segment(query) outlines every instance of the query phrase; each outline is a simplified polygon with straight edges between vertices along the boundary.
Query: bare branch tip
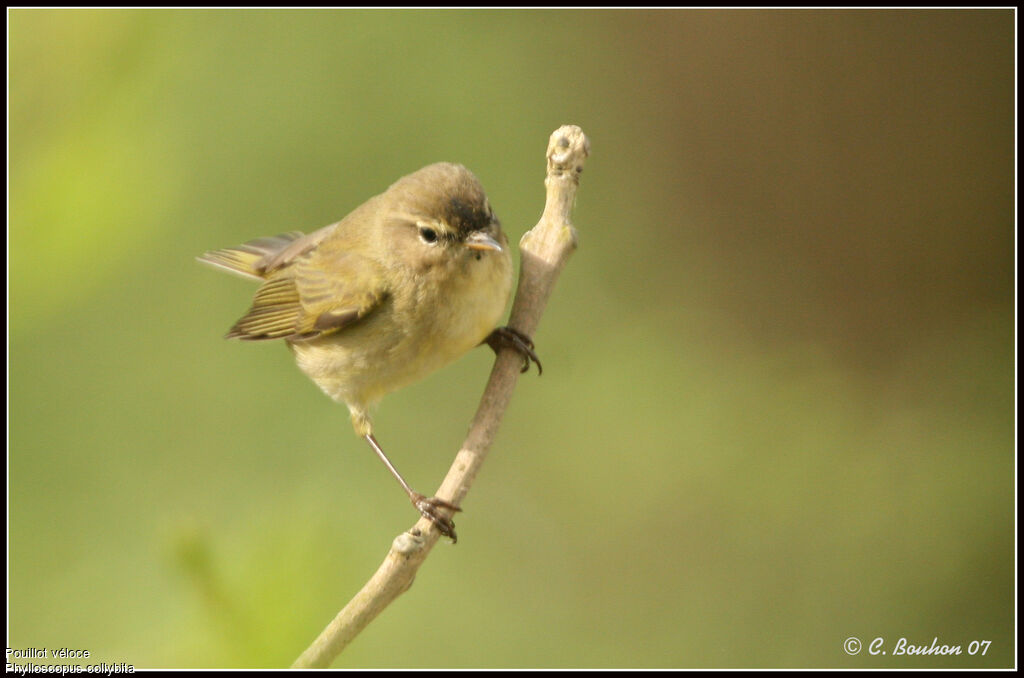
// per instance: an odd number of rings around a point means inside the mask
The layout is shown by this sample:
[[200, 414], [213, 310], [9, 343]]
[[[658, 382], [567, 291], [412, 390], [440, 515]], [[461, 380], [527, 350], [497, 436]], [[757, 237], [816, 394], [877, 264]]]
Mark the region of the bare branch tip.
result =
[[589, 154], [590, 148], [589, 140], [583, 132], [581, 128], [575, 125], [564, 125], [558, 129], [551, 135], [547, 149], [548, 167], [548, 174], [563, 174], [569, 172], [576, 174], [582, 172], [584, 162]]

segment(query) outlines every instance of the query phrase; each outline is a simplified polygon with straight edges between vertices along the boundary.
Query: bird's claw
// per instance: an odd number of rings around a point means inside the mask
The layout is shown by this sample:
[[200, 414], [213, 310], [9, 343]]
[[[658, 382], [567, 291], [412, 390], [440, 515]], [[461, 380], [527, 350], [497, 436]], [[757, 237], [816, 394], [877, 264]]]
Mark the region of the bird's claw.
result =
[[485, 341], [497, 354], [502, 347], [509, 347], [517, 351], [523, 358], [523, 366], [520, 373], [528, 372], [532, 360], [538, 367], [538, 376], [542, 374], [542, 365], [534, 349], [534, 343], [529, 336], [509, 326], [504, 326], [495, 329], [488, 336]]
[[430, 520], [443, 535], [451, 539], [453, 543], [457, 543], [457, 537], [454, 522], [448, 517], [440, 512], [440, 508], [455, 512], [462, 511], [459, 507], [436, 497], [427, 497], [418, 493], [413, 493], [410, 498], [412, 503], [422, 516]]

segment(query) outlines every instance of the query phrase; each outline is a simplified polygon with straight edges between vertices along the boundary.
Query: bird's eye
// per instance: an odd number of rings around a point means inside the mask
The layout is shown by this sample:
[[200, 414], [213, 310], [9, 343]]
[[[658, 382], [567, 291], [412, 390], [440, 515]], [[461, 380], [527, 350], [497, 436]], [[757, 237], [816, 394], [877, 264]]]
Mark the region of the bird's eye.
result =
[[420, 236], [423, 241], [429, 244], [433, 244], [438, 240], [438, 236], [437, 232], [433, 229], [428, 227], [420, 227], [419, 232]]

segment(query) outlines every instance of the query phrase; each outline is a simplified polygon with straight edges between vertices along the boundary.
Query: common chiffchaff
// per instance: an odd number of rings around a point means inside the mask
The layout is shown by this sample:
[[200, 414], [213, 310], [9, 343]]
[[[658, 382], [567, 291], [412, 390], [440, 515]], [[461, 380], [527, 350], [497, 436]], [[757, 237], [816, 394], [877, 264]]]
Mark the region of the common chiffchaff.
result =
[[457, 539], [449, 513], [460, 509], [447, 501], [414, 492], [387, 458], [373, 434], [369, 409], [385, 394], [424, 377], [486, 341], [495, 350], [508, 345], [524, 354], [524, 371], [535, 358], [530, 339], [510, 328], [496, 328], [512, 290], [512, 263], [508, 242], [477, 178], [461, 164], [436, 163], [404, 177], [336, 223], [306, 235], [298, 231], [257, 239], [238, 246], [208, 252], [197, 259], [262, 282], [248, 311], [225, 336], [247, 340], [283, 339], [295, 356], [298, 366], [330, 397], [347, 405], [356, 434], [365, 438], [400, 483], [416, 508], [450, 538]]

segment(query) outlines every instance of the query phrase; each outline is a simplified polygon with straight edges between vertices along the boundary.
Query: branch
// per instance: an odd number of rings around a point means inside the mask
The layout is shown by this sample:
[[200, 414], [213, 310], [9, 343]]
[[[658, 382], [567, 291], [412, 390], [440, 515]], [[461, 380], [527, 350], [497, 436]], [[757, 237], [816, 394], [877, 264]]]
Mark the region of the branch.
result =
[[[589, 152], [589, 141], [578, 126], [566, 125], [551, 134], [547, 152], [546, 204], [540, 222], [520, 240], [521, 258], [520, 279], [509, 322], [510, 326], [528, 335], [533, 336], [558, 276], [577, 244], [576, 232], [569, 219], [584, 162]], [[416, 573], [441, 535], [427, 518], [421, 518], [412, 529], [397, 536], [379, 569], [303, 654], [293, 664], [292, 668], [327, 668], [354, 637], [411, 585]], [[456, 505], [461, 505], [490, 448], [519, 377], [523, 359], [515, 350], [503, 349], [498, 354], [488, 383], [466, 439], [436, 495]]]

